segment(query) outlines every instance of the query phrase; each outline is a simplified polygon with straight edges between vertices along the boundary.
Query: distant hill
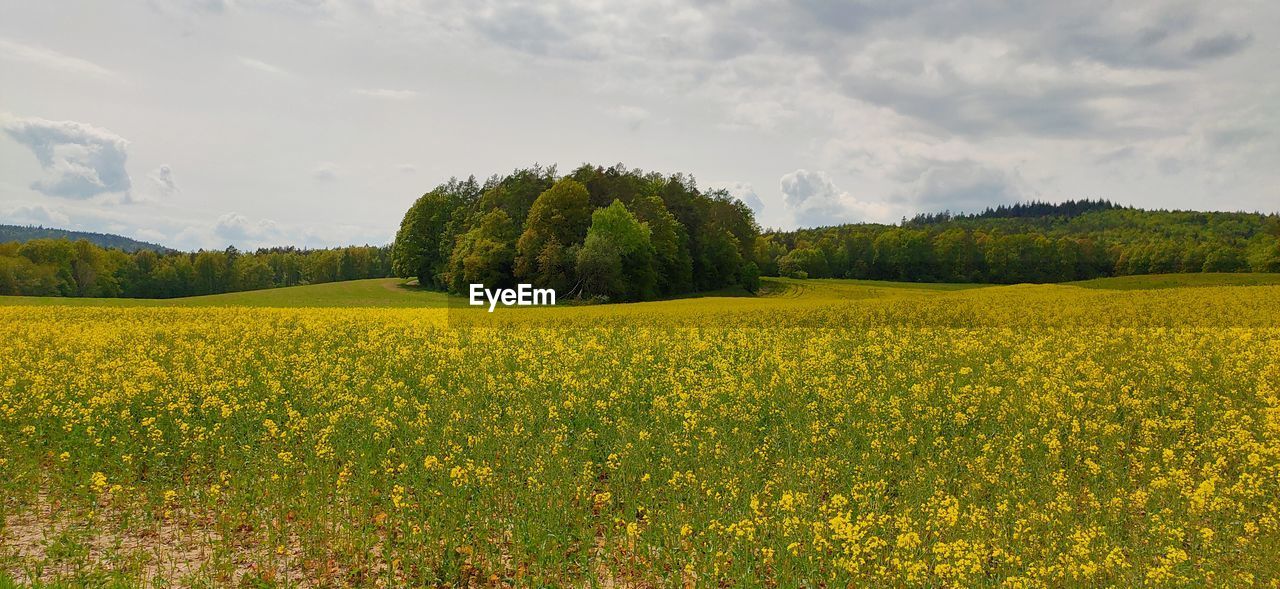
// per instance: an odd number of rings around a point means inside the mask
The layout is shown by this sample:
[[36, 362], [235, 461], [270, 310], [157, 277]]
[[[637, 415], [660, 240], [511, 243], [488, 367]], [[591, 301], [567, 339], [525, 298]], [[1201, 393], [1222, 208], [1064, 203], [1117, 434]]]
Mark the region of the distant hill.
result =
[[114, 234], [75, 231], [35, 226], [24, 226], [0, 224], [0, 243], [11, 242], [25, 242], [37, 239], [65, 239], [74, 241], [83, 239], [101, 247], [119, 249], [129, 252], [147, 250], [164, 253], [173, 250], [157, 244], [140, 241]]

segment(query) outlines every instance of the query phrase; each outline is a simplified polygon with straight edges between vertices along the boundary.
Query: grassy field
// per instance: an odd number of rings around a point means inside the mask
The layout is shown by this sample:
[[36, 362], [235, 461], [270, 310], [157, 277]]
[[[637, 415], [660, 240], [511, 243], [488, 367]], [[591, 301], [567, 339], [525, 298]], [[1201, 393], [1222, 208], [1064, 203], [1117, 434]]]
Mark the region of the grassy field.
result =
[[1166, 274], [1113, 277], [1074, 282], [1068, 284], [1088, 288], [1126, 290], [1136, 290], [1195, 287], [1280, 285], [1280, 274], [1268, 273], [1195, 273], [1193, 274]]
[[[381, 278], [162, 300], [152, 299], [103, 299], [0, 296], [0, 305], [107, 306], [134, 307], [202, 307], [219, 306], [296, 308], [315, 307], [433, 308], [465, 303], [464, 298], [419, 288], [403, 279]], [[680, 300], [708, 298], [782, 298], [817, 300], [882, 298], [892, 296], [946, 292], [999, 287], [981, 284], [893, 282], [886, 281], [823, 279], [802, 280], [764, 277], [759, 297], [738, 289], [697, 294]], [[1208, 274], [1175, 274], [1119, 277], [1067, 283], [1071, 286], [1109, 290], [1145, 290], [1187, 287], [1280, 285], [1280, 274]]]
[[[0, 297], [0, 305], [109, 306], [134, 307], [199, 307], [220, 306], [297, 308], [318, 307], [434, 308], [448, 306], [449, 302], [465, 304], [465, 298], [420, 288], [406, 279], [380, 278], [172, 299], [113, 299], [9, 296]], [[820, 299], [857, 299], [873, 297], [892, 292], [947, 291], [980, 288], [987, 285], [922, 283], [827, 279], [805, 280], [766, 277], [762, 279], [763, 285], [760, 298], [778, 297]], [[677, 300], [709, 298], [757, 298], [744, 290], [736, 288], [690, 295]]]
[[277, 307], [294, 308], [317, 307], [429, 308], [446, 306], [449, 297], [445, 294], [407, 285], [403, 279], [383, 278], [329, 283], [172, 299], [108, 299], [41, 297], [0, 297], [0, 305], [104, 306], [123, 307], [207, 307], [225, 306], [246, 307]]
[[486, 311], [443, 307], [447, 298], [381, 280], [143, 304], [13, 299], [0, 306], [0, 496], [0, 585], [36, 580], [78, 586], [812, 587], [849, 585], [911, 587], [1274, 586], [1280, 578], [1280, 341], [1280, 286], [1222, 286], [1217, 285], [1119, 290], [1060, 285], [964, 286], [769, 279], [762, 297], [704, 297], [641, 304]]

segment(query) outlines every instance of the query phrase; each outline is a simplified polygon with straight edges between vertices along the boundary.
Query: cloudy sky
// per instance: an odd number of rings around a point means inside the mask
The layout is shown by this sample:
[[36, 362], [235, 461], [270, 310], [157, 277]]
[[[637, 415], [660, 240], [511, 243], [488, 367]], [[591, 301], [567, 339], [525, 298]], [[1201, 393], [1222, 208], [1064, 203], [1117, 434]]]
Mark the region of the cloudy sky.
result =
[[891, 221], [923, 211], [970, 211], [1017, 200], [1101, 197], [1144, 207], [1277, 211], [1280, 200], [1280, 2], [1243, 0], [1212, 3], [1145, 1], [697, 0], [532, 2], [379, 0], [152, 0], [133, 2], [0, 0], [0, 221], [106, 231], [183, 248], [293, 244], [312, 246], [389, 242], [403, 212], [416, 196], [453, 175], [482, 177], [538, 162], [568, 171], [584, 161], [692, 173], [703, 187], [725, 187], [754, 207], [763, 226], [785, 228], [853, 221]]

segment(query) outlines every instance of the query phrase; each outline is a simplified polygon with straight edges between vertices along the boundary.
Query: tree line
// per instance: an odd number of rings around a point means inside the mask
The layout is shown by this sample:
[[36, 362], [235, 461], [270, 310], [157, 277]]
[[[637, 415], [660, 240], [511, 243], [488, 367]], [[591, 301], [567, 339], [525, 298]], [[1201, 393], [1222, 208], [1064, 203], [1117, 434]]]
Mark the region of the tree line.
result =
[[0, 295], [93, 297], [167, 298], [202, 295], [277, 287], [390, 276], [390, 247], [354, 246], [329, 249], [266, 248], [244, 253], [231, 246], [223, 250], [189, 252], [141, 250], [133, 252], [100, 247], [86, 240], [37, 239], [21, 243], [0, 243]]
[[464, 294], [469, 284], [478, 283], [491, 288], [509, 288], [520, 282], [557, 290], [560, 298], [632, 301], [738, 286], [754, 291], [758, 286], [759, 269], [752, 256], [760, 230], [749, 207], [723, 190], [700, 191], [692, 177], [681, 174], [666, 175], [618, 166], [583, 165], [562, 178], [553, 167], [534, 166], [479, 182], [473, 176], [463, 180], [454, 178], [418, 198], [406, 212], [392, 248], [392, 268], [397, 276], [417, 278], [420, 285]]
[[290, 247], [241, 252], [236, 249], [188, 252], [104, 248], [84, 240], [42, 239], [0, 244], [0, 295], [168, 298], [387, 276], [415, 277], [425, 286], [464, 294], [470, 282], [505, 288], [523, 282], [557, 289], [562, 299], [641, 300], [737, 286], [756, 291], [760, 276], [1000, 283], [1068, 281], [1119, 275], [1188, 272], [1280, 272], [1280, 214], [1142, 210], [1101, 201], [1019, 204], [967, 215], [923, 214], [894, 225], [856, 224], [761, 233], [750, 208], [722, 190], [700, 191], [689, 176], [585, 165], [561, 178], [554, 168], [531, 167], [484, 181], [452, 179], [420, 197], [407, 211], [393, 245], [308, 250]]
[[757, 240], [754, 255], [763, 275], [818, 278], [828, 277], [932, 282], [988, 282], [992, 283], [1057, 282], [1121, 275], [1193, 272], [1280, 272], [1280, 216], [1273, 214], [1143, 210], [1118, 206], [1109, 202], [1084, 200], [1053, 204], [1036, 202], [1003, 207], [969, 215], [935, 214], [920, 215], [897, 225], [859, 224], [766, 233]]
[[24, 242], [36, 239], [64, 239], [72, 241], [84, 239], [100, 247], [119, 249], [129, 252], [133, 252], [141, 250], [151, 250], [157, 252], [170, 252], [174, 250], [157, 244], [141, 241], [114, 234], [67, 230], [40, 226], [0, 224], [0, 243], [13, 242]]

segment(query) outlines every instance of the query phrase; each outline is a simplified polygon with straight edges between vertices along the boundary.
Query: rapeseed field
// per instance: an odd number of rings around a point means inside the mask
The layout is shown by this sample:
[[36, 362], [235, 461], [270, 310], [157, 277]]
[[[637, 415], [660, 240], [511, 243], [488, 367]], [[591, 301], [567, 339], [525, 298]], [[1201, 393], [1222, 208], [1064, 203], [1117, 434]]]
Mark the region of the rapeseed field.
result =
[[1277, 586], [1280, 581], [1280, 286], [1258, 286], [1111, 292], [1064, 286], [1018, 286], [956, 291], [896, 289], [796, 281], [768, 296], [485, 313], [467, 309], [0, 306], [0, 495], [4, 495], [0, 578], [84, 585], [209, 586], [700, 587], [835, 587]]

